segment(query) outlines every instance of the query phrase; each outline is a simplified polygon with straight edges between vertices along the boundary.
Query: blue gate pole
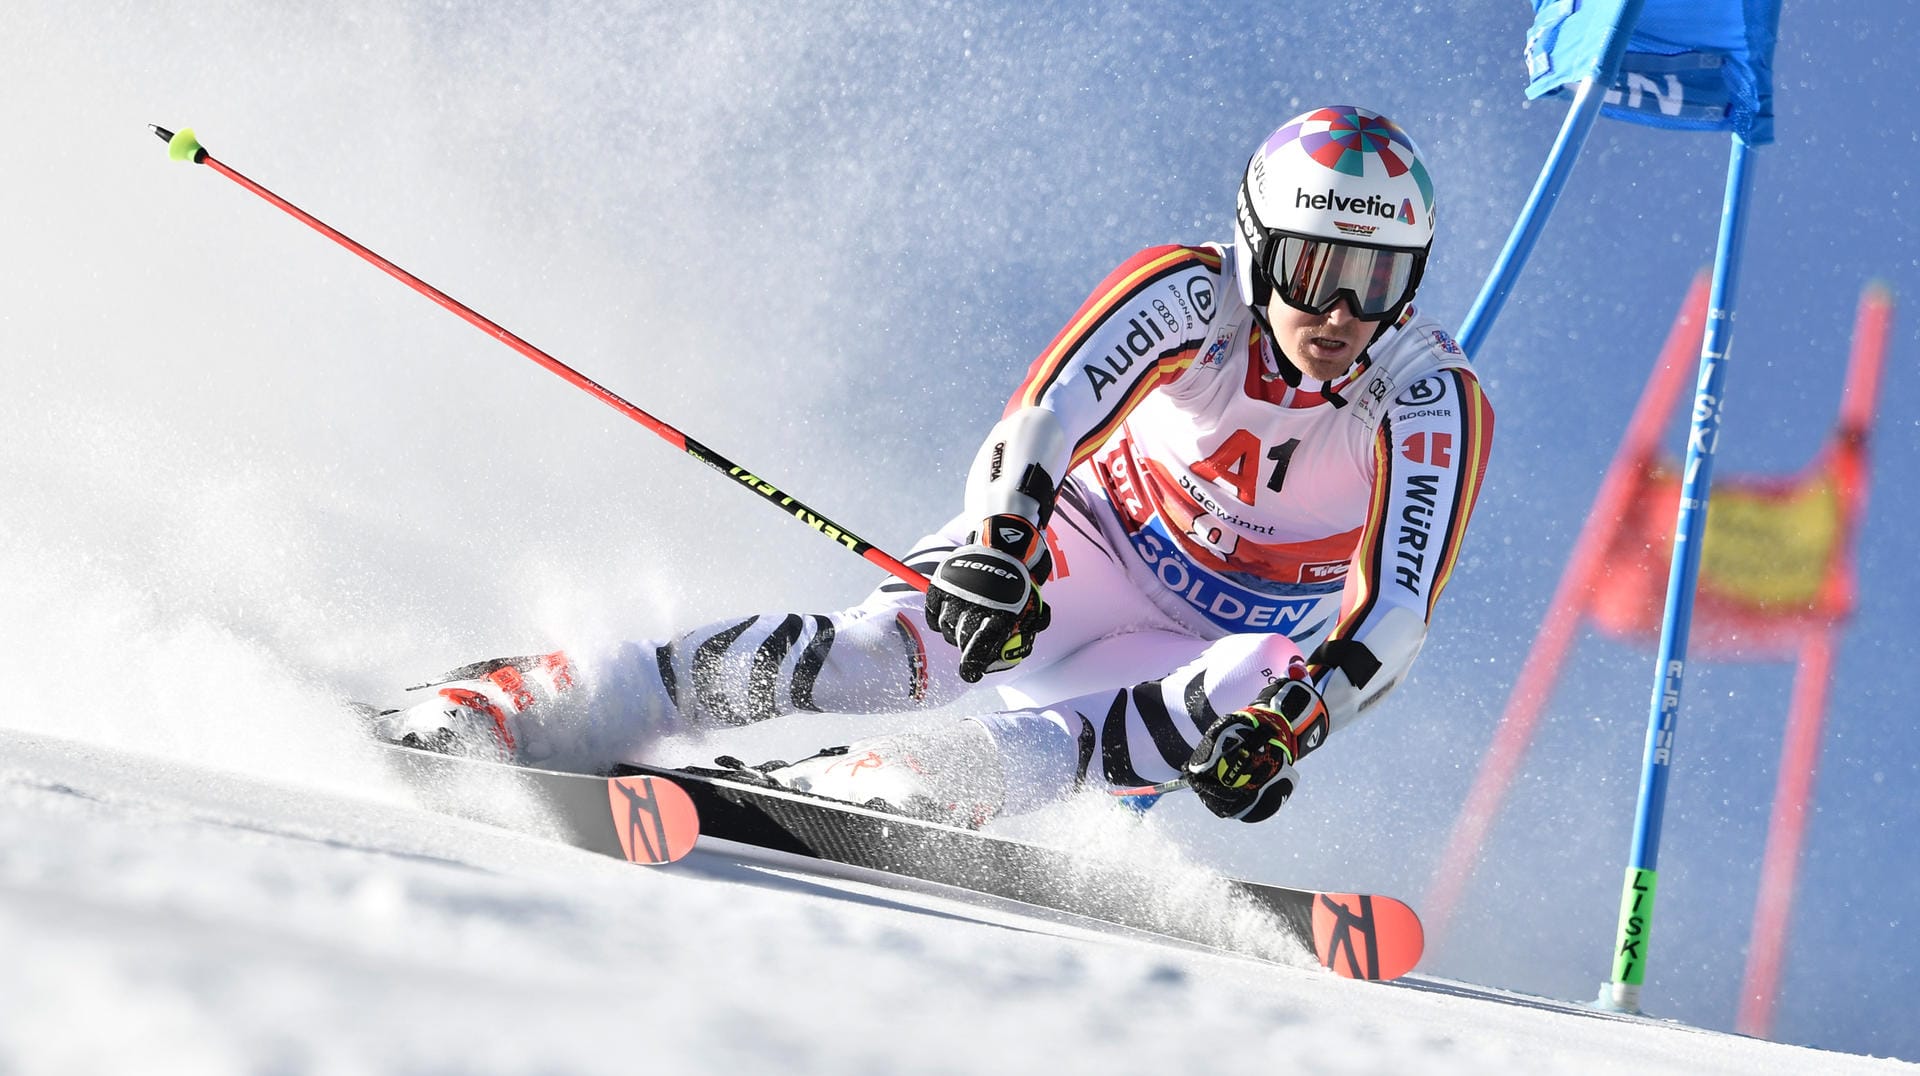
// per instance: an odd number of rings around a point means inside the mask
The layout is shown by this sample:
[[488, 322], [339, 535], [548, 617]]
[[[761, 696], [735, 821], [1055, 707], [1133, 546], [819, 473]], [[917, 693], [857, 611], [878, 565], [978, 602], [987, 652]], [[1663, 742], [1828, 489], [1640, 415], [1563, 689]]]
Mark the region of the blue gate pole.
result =
[[1645, 0], [1625, 0], [1595, 73], [1578, 84], [1567, 116], [1525, 206], [1479, 295], [1461, 324], [1458, 342], [1469, 357], [1477, 357], [1484, 341], [1541, 234], [1593, 126], [1599, 116], [1604, 97], [1615, 80]]
[[1696, 581], [1722, 419], [1723, 387], [1731, 338], [1737, 276], [1744, 231], [1751, 169], [1751, 149], [1735, 136], [1731, 155], [1680, 497], [1657, 667], [1655, 673], [1632, 850], [1624, 884], [1611, 979], [1602, 985], [1598, 1006], [1637, 1013], [1647, 963], [1657, 876], [1657, 855], [1672, 751], [1679, 710]]

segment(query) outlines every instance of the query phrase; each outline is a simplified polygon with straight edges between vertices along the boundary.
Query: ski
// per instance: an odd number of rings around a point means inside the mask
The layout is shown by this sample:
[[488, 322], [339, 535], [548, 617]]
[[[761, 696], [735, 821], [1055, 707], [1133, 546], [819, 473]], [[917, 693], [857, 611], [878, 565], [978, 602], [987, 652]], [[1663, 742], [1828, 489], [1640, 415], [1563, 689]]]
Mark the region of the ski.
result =
[[[620, 765], [609, 777], [564, 773], [450, 756], [389, 743], [396, 770], [435, 810], [560, 840], [585, 850], [647, 864], [670, 863], [687, 855], [696, 845], [781, 869], [829, 873], [890, 888], [914, 888], [973, 902], [1005, 902], [1260, 959], [1287, 962], [1278, 940], [1299, 944], [1327, 968], [1349, 979], [1390, 980], [1410, 972], [1421, 958], [1425, 938], [1417, 914], [1399, 899], [1372, 894], [1325, 892], [1207, 876], [1197, 889], [1170, 889], [1169, 880], [1152, 872], [1066, 851], [704, 772], [643, 765]], [[541, 818], [503, 807], [517, 795], [531, 800]], [[1250, 912], [1258, 926], [1251, 937], [1240, 913]]]
[[[1038, 907], [1245, 955], [1269, 956], [1249, 949], [1243, 934], [1195, 913], [1200, 908], [1169, 897], [1164, 880], [1148, 872], [1078, 854], [786, 790], [703, 773], [643, 765], [621, 765], [616, 774], [669, 778], [686, 791], [700, 814], [703, 838], [779, 853], [793, 860], [834, 864], [876, 874]], [[1290, 938], [1312, 952], [1322, 966], [1350, 979], [1389, 980], [1410, 972], [1422, 956], [1425, 934], [1411, 907], [1394, 898], [1369, 894], [1320, 892], [1231, 879], [1217, 879], [1226, 901], [1264, 913]]]
[[[436, 810], [481, 822], [561, 840], [581, 849], [650, 866], [682, 860], [693, 849], [701, 833], [698, 811], [686, 792], [670, 776], [637, 774], [600, 777], [513, 766], [388, 744], [394, 770]], [[495, 783], [505, 780], [512, 786], [504, 791]]]

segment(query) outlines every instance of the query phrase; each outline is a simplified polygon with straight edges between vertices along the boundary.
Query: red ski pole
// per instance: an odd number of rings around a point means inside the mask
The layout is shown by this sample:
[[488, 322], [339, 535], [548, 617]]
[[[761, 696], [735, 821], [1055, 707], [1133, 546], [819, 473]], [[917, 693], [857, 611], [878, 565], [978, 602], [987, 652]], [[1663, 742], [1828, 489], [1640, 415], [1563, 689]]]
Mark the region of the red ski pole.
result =
[[149, 128], [168, 145], [171, 159], [206, 165], [304, 223], [441, 306], [648, 429], [692, 457], [720, 471], [810, 527], [919, 590], [926, 591], [929, 582], [923, 575], [765, 480], [643, 410], [564, 363], [488, 319], [208, 154], [189, 128], [176, 133], [150, 123]]

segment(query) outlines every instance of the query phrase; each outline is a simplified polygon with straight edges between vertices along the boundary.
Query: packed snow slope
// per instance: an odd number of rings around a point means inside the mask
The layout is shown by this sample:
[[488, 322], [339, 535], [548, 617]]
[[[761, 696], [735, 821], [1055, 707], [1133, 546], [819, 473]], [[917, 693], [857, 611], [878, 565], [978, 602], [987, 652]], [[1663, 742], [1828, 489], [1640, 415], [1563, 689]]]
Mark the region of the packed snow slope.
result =
[[[952, 514], [969, 455], [1027, 364], [1107, 271], [1142, 245], [1227, 238], [1237, 172], [1263, 135], [1306, 106], [1352, 100], [1391, 114], [1422, 143], [1444, 207], [1422, 307], [1457, 322], [1479, 290], [1565, 110], [1521, 101], [1527, 5], [1362, 0], [1300, 9], [1233, 3], [896, 7], [868, 2], [565, 5], [22, 1], [0, 18], [0, 81], [12, 127], [0, 300], [0, 648], [9, 669], [0, 727], [84, 742], [85, 751], [2, 741], [0, 1067], [101, 1069], [115, 1049], [211, 1069], [586, 1068], [650, 1049], [686, 1066], [779, 1055], [818, 1069], [1182, 1061], [1213, 1041], [1337, 1069], [1587, 1063], [1774, 1068], [1729, 1039], [1003, 927], [696, 871], [652, 875], [414, 813], [370, 769], [339, 700], [394, 701], [400, 688], [477, 658], [666, 633], [728, 614], [844, 607], [876, 581], [865, 565], [210, 171], [171, 163], [145, 124], [194, 128], [213, 154], [895, 553]], [[1712, 257], [1727, 142], [1607, 123], [1597, 129], [1527, 274], [1476, 361], [1499, 414], [1496, 453], [1468, 544], [1415, 673], [1390, 702], [1315, 755], [1283, 820], [1227, 826], [1177, 798], [1157, 809], [1152, 832], [1205, 867], [1278, 882], [1420, 897], [1598, 481], [1687, 280]], [[1832, 417], [1856, 294], [1873, 277], [1920, 296], [1908, 58], [1920, 52], [1920, 15], [1899, 4], [1845, 19], [1790, 3], [1781, 21], [1777, 145], [1760, 151], [1718, 468], [1788, 473], [1809, 459]], [[1920, 1058], [1920, 875], [1910, 868], [1920, 754], [1900, 673], [1920, 651], [1914, 499], [1897, 479], [1918, 469], [1912, 318], [1902, 315], [1884, 383], [1858, 615], [1839, 655], [1821, 756], [1809, 843], [1774, 1037], [1839, 1052]], [[1560, 688], [1460, 916], [1428, 956], [1426, 975], [1572, 1001], [1591, 998], [1607, 973], [1652, 679], [1650, 652], [1586, 639]], [[1780, 666], [1690, 668], [1666, 819], [1647, 1011], [1706, 1029], [1732, 1026], [1791, 672]], [[787, 754], [886, 723], [824, 718], [729, 737], [701, 749]]]
[[347, 747], [305, 781], [231, 772], [69, 740], [0, 731], [0, 944], [16, 972], [0, 981], [0, 1072], [633, 1072], [979, 1072], [1175, 1070], [1205, 1057], [1265, 1058], [1302, 1072], [1898, 1073], [1920, 1068], [1576, 1010], [1432, 981], [1400, 986], [1355, 983], [1321, 971], [1208, 954], [914, 896], [778, 875], [702, 854], [670, 868], [643, 869], [537, 839], [425, 813], [389, 782], [372, 750]]

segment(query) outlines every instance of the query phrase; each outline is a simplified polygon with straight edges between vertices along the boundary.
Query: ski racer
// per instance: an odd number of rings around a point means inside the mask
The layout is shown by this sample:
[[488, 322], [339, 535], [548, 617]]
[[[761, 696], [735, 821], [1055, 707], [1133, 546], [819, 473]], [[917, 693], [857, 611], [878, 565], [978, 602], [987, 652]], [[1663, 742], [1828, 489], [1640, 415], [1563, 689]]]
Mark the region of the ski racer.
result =
[[658, 739], [805, 712], [890, 713], [945, 707], [982, 682], [1001, 695], [990, 711], [836, 747], [795, 763], [727, 764], [753, 780], [969, 826], [1055, 801], [1088, 782], [1118, 788], [1183, 779], [1213, 814], [1249, 822], [1270, 818], [1300, 784], [1296, 764], [1405, 678], [1454, 564], [1489, 460], [1493, 414], [1467, 359], [1445, 329], [1413, 306], [1434, 236], [1435, 189], [1413, 140], [1385, 116], [1356, 106], [1310, 110], [1281, 126], [1252, 154], [1239, 185], [1233, 243], [1148, 247], [1111, 272], [1038, 357], [980, 447], [966, 482], [963, 511], [902, 558], [931, 581], [927, 592], [890, 580], [841, 613], [749, 615], [697, 628], [669, 640], [626, 642], [604, 653], [497, 659], [452, 672], [423, 700], [382, 716], [384, 735], [415, 746], [502, 756], [522, 763], [592, 769], [639, 757]]

